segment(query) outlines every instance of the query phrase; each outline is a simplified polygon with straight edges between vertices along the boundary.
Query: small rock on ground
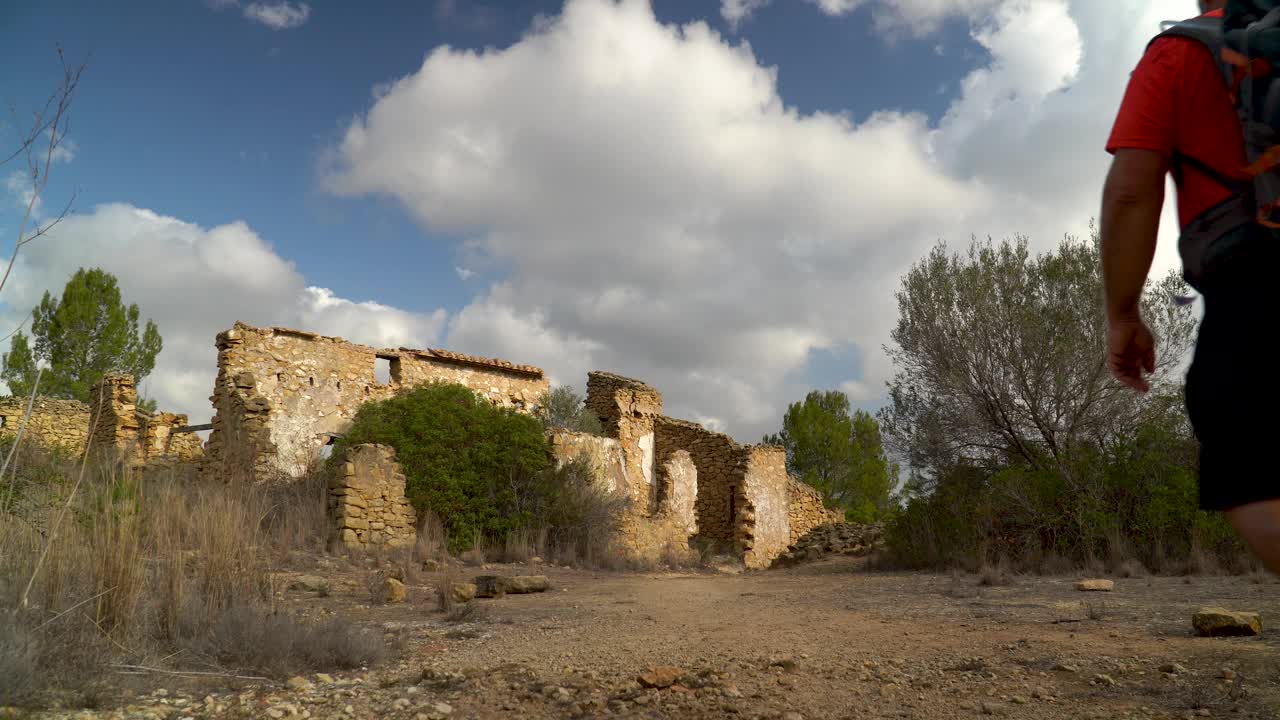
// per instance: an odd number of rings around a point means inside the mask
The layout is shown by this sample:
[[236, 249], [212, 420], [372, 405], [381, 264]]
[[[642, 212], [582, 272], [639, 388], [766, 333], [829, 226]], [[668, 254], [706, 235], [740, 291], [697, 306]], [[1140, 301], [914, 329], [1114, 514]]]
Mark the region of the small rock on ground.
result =
[[1258, 635], [1261, 631], [1261, 621], [1258, 613], [1250, 612], [1234, 611], [1217, 607], [1201, 608], [1193, 616], [1193, 627], [1199, 635], [1208, 637], [1229, 636], [1249, 636]]

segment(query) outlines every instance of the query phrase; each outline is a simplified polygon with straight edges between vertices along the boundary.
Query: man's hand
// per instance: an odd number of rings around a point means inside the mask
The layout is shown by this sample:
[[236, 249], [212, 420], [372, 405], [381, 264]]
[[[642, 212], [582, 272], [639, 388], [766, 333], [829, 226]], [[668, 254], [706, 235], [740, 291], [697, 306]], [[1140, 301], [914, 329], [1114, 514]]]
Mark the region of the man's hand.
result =
[[1131, 319], [1114, 319], [1108, 322], [1108, 359], [1111, 372], [1123, 384], [1145, 394], [1149, 389], [1149, 385], [1142, 372], [1153, 373], [1155, 369], [1155, 337], [1142, 319], [1139, 317]]

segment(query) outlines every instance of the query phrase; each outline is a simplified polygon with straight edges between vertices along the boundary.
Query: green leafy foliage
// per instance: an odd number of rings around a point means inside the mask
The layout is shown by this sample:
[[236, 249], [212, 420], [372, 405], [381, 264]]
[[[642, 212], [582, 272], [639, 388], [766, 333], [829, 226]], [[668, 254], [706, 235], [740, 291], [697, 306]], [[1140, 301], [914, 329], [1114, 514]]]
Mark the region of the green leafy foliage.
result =
[[331, 460], [343, 457], [347, 448], [363, 443], [380, 443], [393, 447], [406, 476], [407, 497], [418, 511], [430, 509], [444, 520], [453, 550], [461, 549], [480, 539], [502, 538], [514, 530], [530, 525], [546, 495], [544, 474], [551, 460], [542, 425], [536, 418], [498, 407], [461, 385], [434, 382], [389, 399], [362, 405], [349, 431], [337, 444]]
[[862, 409], [850, 414], [850, 404], [846, 395], [839, 391], [814, 391], [808, 393], [804, 400], [790, 404], [783, 418], [783, 427], [779, 433], [765, 436], [764, 442], [786, 448], [788, 471], [821, 492], [830, 506], [845, 510], [847, 519], [857, 522], [872, 522], [891, 510], [891, 493], [897, 482], [898, 467], [889, 462], [885, 455], [878, 422]]
[[9, 352], [4, 354], [1, 375], [14, 395], [30, 394], [35, 382], [37, 365], [42, 362], [48, 367], [40, 380], [40, 395], [89, 401], [90, 389], [105, 373], [118, 372], [130, 373], [139, 384], [154, 368], [155, 359], [163, 346], [157, 326], [150, 319], [140, 328], [140, 311], [136, 304], [124, 306], [115, 276], [100, 269], [81, 268], [68, 281], [60, 298], [56, 299], [47, 291], [32, 314], [32, 345], [21, 331], [13, 336]]
[[571, 386], [561, 385], [554, 387], [540, 398], [537, 416], [547, 429], [565, 429], [599, 435], [603, 433], [603, 428], [600, 422], [584, 405], [584, 400]]
[[906, 274], [898, 296], [900, 316], [888, 351], [896, 369], [882, 418], [891, 447], [909, 460], [908, 503], [889, 525], [886, 539], [895, 556], [907, 566], [978, 565], [1004, 557], [1030, 561], [1051, 556], [1078, 561], [1135, 556], [1156, 570], [1203, 550], [1225, 558], [1242, 557], [1242, 546], [1221, 516], [1199, 511], [1196, 487], [1197, 447], [1182, 405], [1180, 367], [1195, 337], [1194, 310], [1168, 302], [1184, 288], [1175, 273], [1147, 286], [1143, 311], [1158, 338], [1157, 367], [1150, 394], [1135, 394], [1112, 379], [1105, 364], [1105, 319], [1097, 233], [1088, 243], [1066, 238], [1054, 251], [1033, 257], [1026, 242], [972, 243], [966, 256], [951, 255], [940, 245]]

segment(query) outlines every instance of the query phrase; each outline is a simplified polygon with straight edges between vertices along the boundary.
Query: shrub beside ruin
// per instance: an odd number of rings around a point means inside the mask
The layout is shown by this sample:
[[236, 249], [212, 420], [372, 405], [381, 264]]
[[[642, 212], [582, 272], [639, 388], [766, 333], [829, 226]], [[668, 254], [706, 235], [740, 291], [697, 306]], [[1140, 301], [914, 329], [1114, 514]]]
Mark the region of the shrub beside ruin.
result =
[[513, 536], [540, 534], [578, 546], [593, 527], [606, 523], [610, 507], [591, 490], [587, 468], [575, 466], [553, 468], [543, 424], [538, 418], [496, 405], [460, 384], [430, 383], [389, 399], [363, 404], [346, 435], [338, 442], [330, 462], [336, 465], [354, 446], [373, 444], [391, 446], [406, 478], [406, 495], [418, 513], [431, 512], [443, 520], [451, 551], [458, 552], [477, 546], [501, 544]]

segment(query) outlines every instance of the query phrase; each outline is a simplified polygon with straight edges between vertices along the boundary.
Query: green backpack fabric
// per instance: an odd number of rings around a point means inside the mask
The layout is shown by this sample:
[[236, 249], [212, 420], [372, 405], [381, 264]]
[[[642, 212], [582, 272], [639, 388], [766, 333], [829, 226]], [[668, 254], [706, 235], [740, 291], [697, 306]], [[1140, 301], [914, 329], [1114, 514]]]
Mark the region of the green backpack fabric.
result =
[[1280, 240], [1280, 82], [1275, 82], [1280, 75], [1280, 0], [1228, 0], [1222, 18], [1199, 17], [1172, 24], [1151, 41], [1171, 36], [1190, 38], [1204, 44], [1218, 64], [1237, 113], [1249, 164], [1242, 169], [1252, 180], [1241, 180], [1229, 175], [1225, 169], [1211, 167], [1200, 159], [1175, 152], [1172, 165], [1176, 179], [1189, 167], [1232, 191], [1232, 197], [1190, 221], [1178, 240], [1187, 283], [1202, 292], [1231, 267], [1247, 262], [1252, 250], [1267, 240]]

